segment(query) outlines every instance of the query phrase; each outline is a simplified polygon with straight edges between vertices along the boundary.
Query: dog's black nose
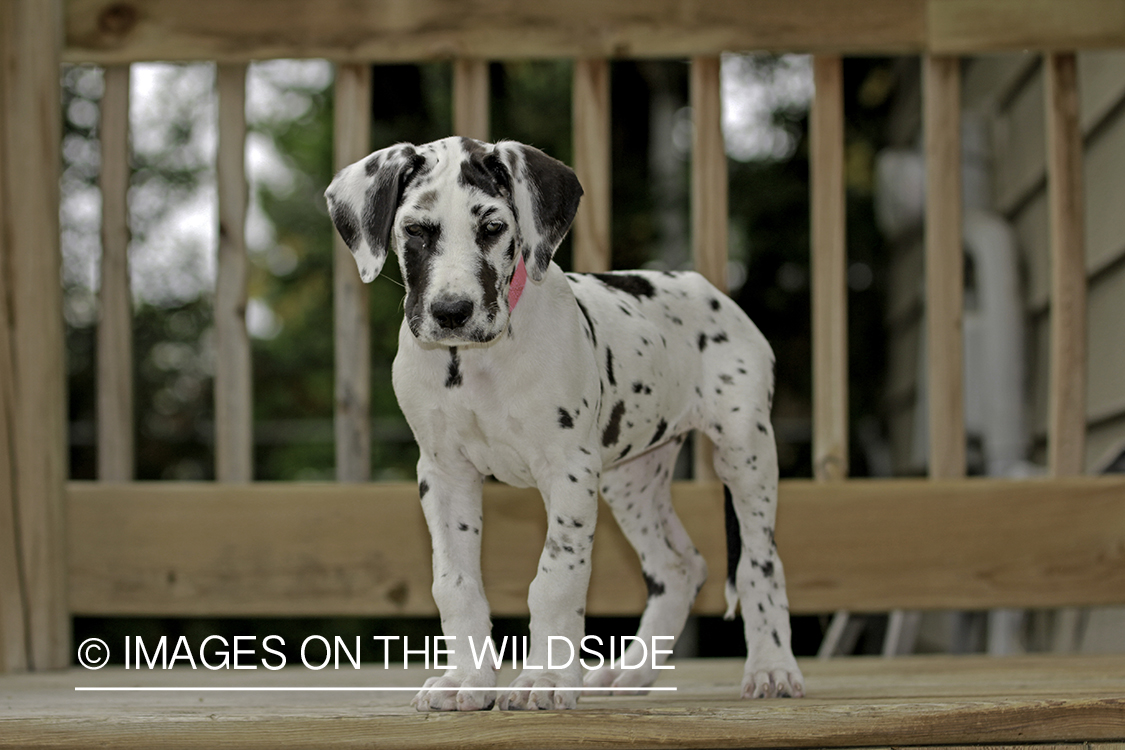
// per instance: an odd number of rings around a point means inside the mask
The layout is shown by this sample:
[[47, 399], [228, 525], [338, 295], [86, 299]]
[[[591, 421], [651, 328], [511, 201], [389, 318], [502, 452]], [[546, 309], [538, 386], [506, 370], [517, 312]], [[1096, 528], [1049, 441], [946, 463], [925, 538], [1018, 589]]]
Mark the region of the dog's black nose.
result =
[[431, 314], [442, 329], [454, 329], [459, 328], [465, 324], [473, 313], [473, 304], [470, 300], [462, 299], [442, 300], [434, 302], [431, 306]]

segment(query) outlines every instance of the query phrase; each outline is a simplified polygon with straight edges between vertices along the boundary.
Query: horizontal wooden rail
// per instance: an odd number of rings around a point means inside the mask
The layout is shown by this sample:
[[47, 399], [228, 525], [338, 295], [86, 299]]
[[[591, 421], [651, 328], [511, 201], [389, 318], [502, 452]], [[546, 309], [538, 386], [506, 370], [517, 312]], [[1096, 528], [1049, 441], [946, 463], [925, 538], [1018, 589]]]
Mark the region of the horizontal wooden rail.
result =
[[[68, 484], [70, 605], [73, 613], [89, 615], [432, 615], [430, 545], [414, 485], [270, 483], [235, 485], [190, 483]], [[799, 613], [908, 609], [1125, 604], [1125, 478], [1076, 478], [1019, 482], [984, 480], [854, 480], [844, 483], [782, 482], [776, 540], [784, 561], [792, 611]], [[488, 484], [485, 505], [483, 571], [494, 615], [526, 615], [526, 594], [546, 532], [544, 514], [537, 492]], [[645, 591], [636, 557], [607, 512], [597, 530], [588, 611], [591, 615], [636, 614], [644, 607]], [[713, 482], [676, 484], [674, 500], [692, 539], [707, 558], [712, 573], [695, 607], [702, 614], [723, 612], [722, 583], [725, 573], [721, 487]]]
[[574, 57], [691, 57], [733, 50], [810, 51], [852, 53], [966, 53], [1033, 48], [1056, 49], [1125, 46], [1125, 0], [756, 0], [752, 2], [711, 2], [612, 0], [596, 3], [523, 3], [512, 0], [491, 0], [458, 6], [455, 14], [444, 0], [357, 3], [345, 0], [67, 0], [64, 59], [74, 62], [118, 63], [149, 60], [203, 60], [236, 61], [289, 57], [325, 57], [342, 61], [408, 61], [460, 57], [487, 59]]

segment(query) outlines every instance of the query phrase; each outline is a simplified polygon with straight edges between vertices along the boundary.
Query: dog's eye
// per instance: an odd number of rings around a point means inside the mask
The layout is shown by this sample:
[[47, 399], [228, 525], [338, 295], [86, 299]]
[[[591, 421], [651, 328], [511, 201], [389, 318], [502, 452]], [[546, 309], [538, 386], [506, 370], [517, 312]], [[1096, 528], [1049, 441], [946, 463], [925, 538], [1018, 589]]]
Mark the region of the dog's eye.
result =
[[415, 237], [421, 237], [425, 232], [424, 227], [419, 224], [413, 223], [405, 226], [404, 231], [409, 235]]
[[483, 225], [483, 229], [486, 234], [491, 235], [498, 235], [506, 228], [506, 224], [502, 221], [498, 220], [492, 220]]

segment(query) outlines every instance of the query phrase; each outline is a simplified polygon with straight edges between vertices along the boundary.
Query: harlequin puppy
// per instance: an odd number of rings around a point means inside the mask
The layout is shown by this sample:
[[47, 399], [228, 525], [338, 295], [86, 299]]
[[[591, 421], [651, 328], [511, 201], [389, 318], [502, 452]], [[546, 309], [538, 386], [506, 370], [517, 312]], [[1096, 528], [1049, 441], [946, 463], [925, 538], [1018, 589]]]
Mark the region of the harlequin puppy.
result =
[[[670, 485], [675, 458], [689, 430], [700, 429], [716, 443], [715, 468], [725, 486], [729, 532], [728, 619], [741, 600], [748, 653], [741, 688], [743, 697], [800, 696], [803, 678], [791, 653], [786, 587], [773, 535], [778, 479], [775, 442], [770, 422], [773, 355], [762, 334], [735, 304], [695, 273], [566, 274], [551, 260], [576, 213], [582, 190], [572, 170], [534, 148], [511, 142], [488, 144], [461, 138], [449, 138], [424, 145], [401, 144], [378, 151], [339, 172], [326, 193], [331, 216], [367, 283], [378, 275], [391, 247], [397, 253], [406, 291], [405, 316], [393, 369], [394, 390], [420, 447], [419, 492], [433, 544], [433, 591], [445, 633], [459, 645], [445, 676], [430, 679], [412, 703], [419, 710], [505, 709], [575, 707], [581, 685], [636, 689], [653, 684], [657, 671], [604, 668], [583, 675], [577, 659], [566, 670], [526, 669], [508, 688], [497, 690], [492, 664], [476, 669], [467, 642], [483, 643], [490, 632], [490, 613], [480, 575], [481, 480], [488, 475], [515, 486], [540, 489], [550, 522], [530, 594], [530, 665], [546, 665], [548, 636], [565, 636], [577, 648], [582, 636], [599, 489], [641, 560], [649, 595], [637, 635], [647, 644], [656, 636], [679, 636], [707, 569], [671, 506]], [[626, 664], [636, 664], [642, 654], [626, 652]]]

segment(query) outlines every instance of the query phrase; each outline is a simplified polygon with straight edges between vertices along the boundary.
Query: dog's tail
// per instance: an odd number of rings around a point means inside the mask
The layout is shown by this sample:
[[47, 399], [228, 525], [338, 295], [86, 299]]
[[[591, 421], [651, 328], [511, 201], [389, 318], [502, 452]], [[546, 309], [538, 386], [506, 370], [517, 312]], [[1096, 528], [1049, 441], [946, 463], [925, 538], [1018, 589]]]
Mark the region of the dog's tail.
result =
[[740, 558], [742, 545], [738, 519], [734, 509], [733, 499], [730, 489], [724, 484], [724, 507], [727, 553], [727, 576], [724, 590], [727, 609], [723, 616], [724, 620], [734, 620], [738, 602], [738, 595], [735, 583], [736, 579], [736, 573]]

